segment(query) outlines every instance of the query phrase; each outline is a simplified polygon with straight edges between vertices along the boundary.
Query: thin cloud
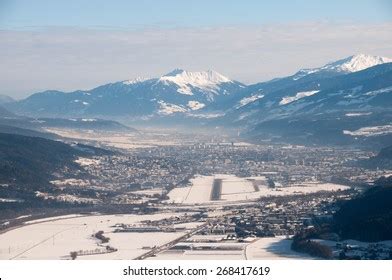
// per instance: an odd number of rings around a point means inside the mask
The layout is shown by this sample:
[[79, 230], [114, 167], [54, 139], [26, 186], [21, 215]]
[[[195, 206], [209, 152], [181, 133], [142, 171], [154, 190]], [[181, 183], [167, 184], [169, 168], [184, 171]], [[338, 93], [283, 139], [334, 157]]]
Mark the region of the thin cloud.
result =
[[313, 23], [281, 24], [258, 26], [237, 26], [193, 28], [165, 28], [147, 27], [130, 30], [86, 29], [54, 27], [42, 29], [38, 28], [23, 30], [0, 30], [0, 83], [2, 87], [0, 93], [18, 97], [22, 97], [37, 91], [49, 89], [57, 89], [69, 91], [77, 89], [87, 89], [106, 83], [141, 76], [158, 76], [178, 67], [193, 70], [213, 69], [230, 77], [246, 83], [253, 83], [291, 74], [301, 68], [314, 67], [357, 53], [366, 53], [392, 57], [392, 23], [370, 24], [311, 22]]

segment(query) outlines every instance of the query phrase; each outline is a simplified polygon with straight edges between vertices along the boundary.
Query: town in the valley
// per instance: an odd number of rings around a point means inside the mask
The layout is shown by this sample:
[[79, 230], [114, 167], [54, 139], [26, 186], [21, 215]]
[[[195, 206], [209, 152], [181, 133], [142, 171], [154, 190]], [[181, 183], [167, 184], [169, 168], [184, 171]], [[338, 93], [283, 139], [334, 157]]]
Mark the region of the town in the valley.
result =
[[[83, 172], [61, 176], [51, 182], [53, 188], [35, 193], [37, 198], [55, 203], [71, 205], [37, 213], [33, 211], [0, 217], [0, 259], [264, 259], [321, 258], [344, 259], [389, 259], [392, 254], [392, 244], [385, 242], [366, 243], [353, 240], [343, 240], [333, 230], [315, 234], [306, 240], [315, 245], [317, 253], [295, 249], [293, 245], [300, 234], [329, 225], [341, 203], [368, 189], [378, 178], [390, 174], [391, 170], [363, 168], [358, 162], [375, 155], [368, 151], [351, 147], [332, 147], [243, 142], [240, 138], [204, 133], [186, 134], [160, 131], [134, 134], [95, 135], [90, 132], [55, 131], [70, 140], [97, 145], [114, 153], [79, 158], [74, 161], [83, 168]], [[24, 239], [27, 230], [30, 239]]]

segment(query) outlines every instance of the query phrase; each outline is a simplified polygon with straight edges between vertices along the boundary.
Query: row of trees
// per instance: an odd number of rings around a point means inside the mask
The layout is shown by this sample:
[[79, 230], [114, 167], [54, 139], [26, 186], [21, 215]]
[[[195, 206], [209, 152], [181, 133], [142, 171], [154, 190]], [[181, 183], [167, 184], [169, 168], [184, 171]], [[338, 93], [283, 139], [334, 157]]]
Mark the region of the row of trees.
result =
[[292, 242], [291, 249], [298, 252], [306, 253], [312, 256], [325, 259], [332, 259], [333, 255], [331, 248], [325, 245], [319, 243], [315, 241], [311, 241], [309, 238], [309, 232], [305, 231], [304, 231], [295, 235]]

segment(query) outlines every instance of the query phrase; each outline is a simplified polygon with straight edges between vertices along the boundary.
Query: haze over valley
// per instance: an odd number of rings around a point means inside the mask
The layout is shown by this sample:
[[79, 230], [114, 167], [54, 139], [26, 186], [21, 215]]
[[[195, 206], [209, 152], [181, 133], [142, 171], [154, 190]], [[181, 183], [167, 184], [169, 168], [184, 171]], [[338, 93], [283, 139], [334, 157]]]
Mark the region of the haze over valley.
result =
[[[158, 78], [128, 80], [102, 85], [87, 91], [64, 92], [48, 90], [17, 101], [5, 96], [1, 99], [0, 131], [1, 135], [0, 198], [1, 216], [0, 259], [96, 259], [146, 259], [155, 257], [159, 259], [186, 259], [333, 258], [352, 257], [369, 258], [368, 244], [359, 242], [378, 242], [391, 239], [388, 229], [369, 235], [359, 227], [353, 232], [345, 231], [346, 212], [340, 209], [344, 202], [376, 188], [384, 188], [390, 184], [392, 169], [392, 158], [389, 152], [392, 138], [391, 98], [392, 64], [389, 58], [361, 54], [352, 56], [312, 69], [302, 69], [290, 76], [250, 85], [232, 80], [212, 70], [196, 72], [177, 69]], [[381, 248], [375, 257], [388, 259], [388, 243], [373, 243]], [[302, 244], [310, 238], [322, 240], [315, 243], [316, 253]], [[342, 249], [342, 243], [359, 245], [360, 251]], [[139, 242], [129, 244], [129, 240], [152, 240], [157, 241]], [[28, 241], [23, 241], [26, 232], [33, 232]]]
[[[242, 264], [238, 260], [325, 260], [392, 260], [392, 49], [391, 5], [384, 0], [338, 1], [240, 1], [103, 1], [33, 1], [0, 1], [0, 202], [0, 260], [237, 260], [223, 275], [235, 275]], [[334, 269], [328, 266], [328, 273], [339, 273]]]

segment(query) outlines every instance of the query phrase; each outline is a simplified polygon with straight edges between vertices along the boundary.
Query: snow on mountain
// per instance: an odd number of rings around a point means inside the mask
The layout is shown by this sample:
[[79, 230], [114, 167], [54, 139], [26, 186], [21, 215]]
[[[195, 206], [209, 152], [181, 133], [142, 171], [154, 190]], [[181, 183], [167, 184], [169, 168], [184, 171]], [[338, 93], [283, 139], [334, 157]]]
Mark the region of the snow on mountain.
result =
[[293, 102], [306, 97], [311, 96], [320, 91], [318, 90], [313, 91], [299, 92], [294, 96], [289, 96], [283, 97], [281, 101], [280, 100], [279, 105], [286, 105]]
[[363, 54], [354, 55], [349, 57], [326, 65], [321, 68], [323, 70], [329, 70], [341, 72], [356, 72], [376, 65], [385, 63], [392, 62], [392, 59], [384, 57], [376, 56], [372, 56]]
[[362, 136], [369, 137], [373, 136], [391, 134], [392, 132], [392, 125], [388, 124], [388, 125], [377, 126], [367, 127], [363, 127], [354, 131], [344, 130], [343, 129], [343, 134], [354, 136]]
[[119, 116], [128, 116], [135, 118], [157, 115], [171, 115], [177, 113], [183, 113], [190, 114], [205, 107], [213, 102], [220, 102], [230, 97], [246, 86], [230, 79], [212, 70], [194, 72], [177, 69], [167, 74], [156, 78], [144, 78], [140, 77], [133, 79], [120, 81], [99, 86], [86, 91], [78, 90], [72, 92], [48, 91], [36, 93], [23, 100], [9, 103], [10, 108], [20, 113], [35, 116], [55, 117], [62, 116], [72, 117]]
[[384, 93], [392, 92], [392, 86], [390, 87], [382, 88], [377, 90], [371, 91], [364, 93], [364, 95], [369, 96], [374, 96]]
[[138, 78], [128, 80], [121, 82], [125, 85], [131, 85], [143, 82], [148, 80], [151, 78], [140, 77], [136, 77]]
[[192, 110], [197, 110], [201, 109], [205, 107], [205, 104], [197, 101], [191, 100], [193, 101], [189, 101], [187, 104], [188, 107]]
[[354, 112], [352, 113], [346, 113], [345, 116], [350, 117], [356, 117], [363, 116], [367, 116], [372, 114], [372, 112]]
[[[294, 75], [248, 86], [228, 78], [212, 70], [195, 72], [177, 69], [160, 77], [152, 78], [139, 78], [106, 84], [86, 91], [78, 90], [73, 92], [47, 91], [34, 94], [24, 100], [8, 103], [7, 108], [13, 112], [32, 116], [47, 117], [59, 116], [78, 117], [123, 116], [142, 119], [146, 116], [185, 116], [189, 118], [219, 118], [223, 116], [224, 121], [233, 121], [239, 119], [244, 123], [248, 121], [255, 123], [262, 120], [294, 114], [309, 113], [309, 108], [315, 111], [347, 110], [348, 113], [357, 111], [359, 105], [365, 107], [370, 100], [373, 106], [385, 107], [384, 97], [391, 92], [390, 78], [388, 72], [392, 65], [383, 63], [392, 61], [388, 58], [364, 55], [355, 55], [326, 65], [319, 68], [301, 70]], [[368, 69], [360, 73], [346, 74], [368, 68], [375, 65], [377, 70]], [[379, 75], [381, 79], [368, 81], [374, 79], [374, 75]], [[310, 77], [296, 81], [307, 75]], [[359, 75], [355, 80], [352, 75]], [[311, 102], [305, 102], [307, 98]]]
[[175, 113], [183, 113], [191, 111], [196, 111], [206, 106], [202, 103], [197, 101], [189, 101], [186, 106], [169, 103], [159, 99], [158, 104], [159, 104], [159, 108], [158, 113], [161, 115], [171, 115]]
[[225, 83], [232, 83], [232, 81], [226, 77], [214, 71], [210, 70], [206, 71], [194, 72], [187, 71], [180, 69], [175, 69], [175, 70], [159, 78], [158, 82], [161, 83], [168, 84], [172, 83], [178, 86], [177, 92], [186, 95], [193, 95], [192, 88], [196, 88], [216, 94], [220, 84]]
[[186, 112], [188, 110], [182, 106], [165, 102], [161, 100], [157, 102], [160, 105], [158, 113], [162, 115], [170, 115], [176, 113], [182, 112]]
[[355, 55], [333, 62], [329, 63], [319, 68], [306, 69], [302, 69], [294, 75], [293, 80], [297, 80], [302, 78], [310, 74], [321, 72], [337, 72], [350, 73], [360, 71], [376, 65], [392, 62], [392, 59], [390, 58], [378, 56], [374, 56], [362, 54], [357, 54], [359, 55]]
[[239, 101], [239, 105], [236, 107], [239, 108], [248, 104], [264, 97], [264, 95], [260, 94], [256, 95], [253, 95], [249, 97], [246, 97], [242, 99]]

